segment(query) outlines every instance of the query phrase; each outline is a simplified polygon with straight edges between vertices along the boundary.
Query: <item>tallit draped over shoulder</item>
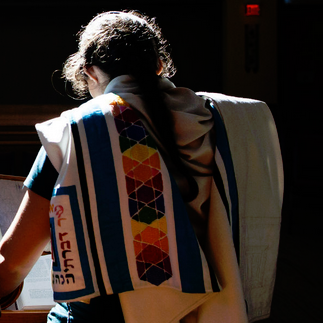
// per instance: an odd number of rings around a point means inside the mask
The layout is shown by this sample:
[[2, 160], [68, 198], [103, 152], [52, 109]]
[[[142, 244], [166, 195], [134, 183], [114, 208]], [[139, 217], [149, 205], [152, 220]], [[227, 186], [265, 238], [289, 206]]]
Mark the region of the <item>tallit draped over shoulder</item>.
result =
[[[245, 298], [249, 309], [249, 322], [269, 315], [277, 256], [282, 190], [282, 167], [277, 133], [269, 109], [263, 103], [209, 93], [196, 94], [189, 89], [177, 88], [167, 79], [161, 79], [160, 86], [173, 119], [176, 144], [183, 162], [198, 184], [199, 194], [194, 200], [184, 205], [179, 192], [186, 189], [186, 181], [171, 163], [167, 151], [158, 139], [158, 133], [150, 119], [138, 86], [130, 76], [120, 76], [110, 82], [104, 94], [73, 110], [63, 113], [61, 117], [36, 126], [43, 145], [59, 176], [53, 194], [50, 217], [54, 245], [53, 280], [54, 294], [57, 300], [82, 300], [97, 296], [103, 292], [119, 294], [126, 323], [169, 323], [173, 322], [226, 323], [247, 323]], [[138, 178], [147, 173], [147, 167], [151, 167], [154, 178]], [[145, 257], [160, 254], [162, 258], [145, 261]], [[97, 264], [102, 268], [101, 273], [96, 272]], [[260, 205], [268, 206], [265, 211]], [[267, 183], [261, 186], [262, 179]], [[260, 274], [255, 278], [254, 271]], [[139, 201], [141, 197], [149, 200]]]
[[75, 109], [64, 112], [61, 117], [36, 126], [42, 143], [59, 174], [51, 200], [50, 217], [53, 251], [53, 280], [54, 300], [59, 301], [85, 301], [96, 296], [114, 293], [118, 294], [153, 288], [174, 290], [179, 293], [202, 294], [204, 298], [221, 288], [209, 267], [190, 223], [187, 211], [176, 183], [167, 169], [157, 145], [139, 117], [139, 113], [126, 101], [118, 95], [110, 92], [94, 99]]
[[[234, 169], [238, 198], [239, 238], [239, 264], [244, 294], [248, 309], [249, 323], [269, 317], [274, 288], [280, 231], [280, 226], [284, 184], [282, 158], [277, 131], [274, 119], [267, 105], [263, 102], [250, 99], [229, 96], [217, 93], [200, 92], [199, 95], [211, 100], [215, 111], [225, 130]], [[216, 163], [221, 168], [221, 154], [218, 150], [215, 157]]]
[[[242, 290], [239, 269], [232, 239], [231, 229], [225, 211], [221, 210], [222, 203], [218, 203], [218, 192], [214, 183], [213, 172], [215, 161], [215, 144], [214, 119], [213, 114], [207, 106], [205, 99], [186, 88], [176, 88], [169, 80], [163, 79], [161, 85], [165, 95], [165, 101], [173, 116], [175, 127], [174, 131], [176, 143], [183, 161], [198, 183], [199, 193], [196, 199], [186, 205], [192, 225], [210, 263], [213, 271], [217, 274], [222, 288], [221, 292], [212, 295], [198, 294], [185, 294], [172, 290], [166, 290], [153, 288], [136, 292], [131, 292], [119, 294], [127, 322], [177, 322], [188, 314], [184, 321], [192, 319], [191, 315], [197, 318], [199, 322], [247, 322], [246, 311]], [[157, 132], [152, 124], [141, 100], [140, 92], [127, 76], [111, 81], [106, 91], [115, 93], [124, 98], [143, 115], [143, 122], [153, 135]], [[185, 182], [180, 176], [176, 176], [176, 181], [180, 190]], [[167, 154], [156, 135], [156, 140], [162, 153]]]

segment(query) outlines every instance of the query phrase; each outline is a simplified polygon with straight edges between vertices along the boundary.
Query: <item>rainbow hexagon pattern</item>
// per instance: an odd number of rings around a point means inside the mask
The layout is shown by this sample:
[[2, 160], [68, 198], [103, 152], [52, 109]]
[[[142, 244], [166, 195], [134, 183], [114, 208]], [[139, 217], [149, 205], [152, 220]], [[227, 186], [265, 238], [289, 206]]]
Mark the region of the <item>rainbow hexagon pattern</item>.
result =
[[121, 150], [128, 197], [134, 248], [136, 258], [137, 270], [140, 280], [146, 281], [157, 286], [172, 277], [172, 272], [169, 254], [169, 245], [168, 241], [163, 190], [163, 183], [160, 165], [160, 158], [157, 147], [153, 139], [146, 130], [136, 112], [124, 101], [120, 98], [114, 106], [113, 113], [116, 128], [119, 135], [120, 150]]

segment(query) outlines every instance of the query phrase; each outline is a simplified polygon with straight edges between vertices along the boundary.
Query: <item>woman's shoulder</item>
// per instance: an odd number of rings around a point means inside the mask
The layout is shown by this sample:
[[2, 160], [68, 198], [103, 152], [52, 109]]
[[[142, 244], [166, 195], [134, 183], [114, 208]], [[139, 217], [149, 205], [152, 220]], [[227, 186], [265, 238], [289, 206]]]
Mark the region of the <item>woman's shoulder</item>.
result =
[[110, 92], [110, 93], [103, 94], [91, 99], [77, 107], [67, 110], [62, 113], [60, 117], [67, 120], [77, 121], [79, 118], [83, 118], [89, 116], [94, 113], [101, 110], [106, 111], [111, 109], [115, 102], [120, 102], [120, 97], [115, 94]]

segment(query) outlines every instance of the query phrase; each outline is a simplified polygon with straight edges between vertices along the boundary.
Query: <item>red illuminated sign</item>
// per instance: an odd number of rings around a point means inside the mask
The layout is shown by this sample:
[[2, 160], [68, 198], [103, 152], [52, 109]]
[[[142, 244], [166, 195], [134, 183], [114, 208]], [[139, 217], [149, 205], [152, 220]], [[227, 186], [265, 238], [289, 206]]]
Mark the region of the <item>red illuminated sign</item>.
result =
[[246, 7], [246, 11], [245, 15], [248, 16], [259, 16], [260, 14], [260, 8], [259, 4], [247, 4]]

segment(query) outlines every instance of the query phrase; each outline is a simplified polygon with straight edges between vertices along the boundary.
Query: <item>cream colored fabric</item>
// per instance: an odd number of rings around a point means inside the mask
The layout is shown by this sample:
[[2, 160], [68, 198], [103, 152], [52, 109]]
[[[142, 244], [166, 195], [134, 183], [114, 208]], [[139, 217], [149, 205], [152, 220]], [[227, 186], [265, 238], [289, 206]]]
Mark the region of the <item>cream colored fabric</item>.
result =
[[[247, 319], [241, 285], [239, 270], [237, 264], [233, 247], [229, 225], [226, 217], [215, 216], [218, 212], [217, 207], [218, 203], [215, 185], [211, 185], [210, 192], [211, 201], [209, 218], [207, 225], [208, 229], [205, 233], [208, 241], [210, 245], [207, 249], [207, 256], [211, 259], [211, 263], [216, 269], [217, 274], [221, 277], [220, 282], [223, 288], [220, 293], [206, 294], [187, 294], [181, 293], [167, 289], [154, 288], [138, 292], [128, 292], [119, 295], [121, 302], [126, 322], [131, 323], [141, 322], [172, 323], [178, 322], [185, 323], [197, 322], [202, 323], [246, 323]], [[226, 214], [222, 210], [220, 214]]]
[[[244, 323], [248, 321], [246, 314], [239, 269], [236, 260], [229, 225], [224, 211], [218, 209], [222, 204], [217, 201], [216, 187], [213, 183], [212, 172], [214, 161], [214, 139], [212, 114], [205, 106], [205, 100], [188, 89], [177, 88], [167, 80], [163, 79], [160, 84], [166, 96], [166, 103], [172, 113], [175, 123], [176, 142], [184, 162], [194, 175], [199, 187], [199, 196], [187, 206], [192, 224], [211, 264], [218, 276], [223, 289], [218, 293], [208, 295], [184, 294], [159, 288], [119, 294], [125, 318], [127, 323], [176, 323]], [[275, 126], [268, 108], [261, 102], [228, 97], [212, 94], [223, 116], [228, 133], [237, 178], [241, 210], [240, 214], [243, 261], [241, 272], [244, 282], [243, 287], [251, 306], [250, 322], [258, 315], [268, 315], [268, 309], [275, 274], [273, 270], [276, 264], [282, 191], [281, 180], [282, 173], [279, 146]], [[144, 124], [157, 142], [156, 131], [150, 121], [144, 105], [140, 97], [140, 90], [127, 75], [112, 80], [105, 91], [118, 94], [142, 114]], [[265, 248], [269, 248], [266, 267], [258, 259]], [[266, 302], [263, 307], [256, 299], [265, 291]], [[184, 180], [176, 175], [177, 184], [183, 190]], [[266, 231], [264, 237], [257, 233], [257, 228], [262, 228], [262, 232]], [[167, 163], [167, 153], [160, 144], [161, 149]], [[268, 230], [265, 223], [273, 223]], [[269, 239], [276, 239], [273, 244], [269, 244]], [[263, 277], [259, 283], [256, 277]], [[271, 272], [267, 274], [267, 264]]]
[[274, 120], [268, 106], [263, 102], [249, 99], [233, 97], [215, 93], [200, 93], [212, 98], [223, 117], [230, 145], [238, 188], [239, 200], [240, 228], [240, 244], [241, 252], [240, 269], [244, 294], [249, 310], [248, 316], [250, 322], [269, 317], [275, 280], [278, 251], [283, 193], [283, 168], [278, 136]]

